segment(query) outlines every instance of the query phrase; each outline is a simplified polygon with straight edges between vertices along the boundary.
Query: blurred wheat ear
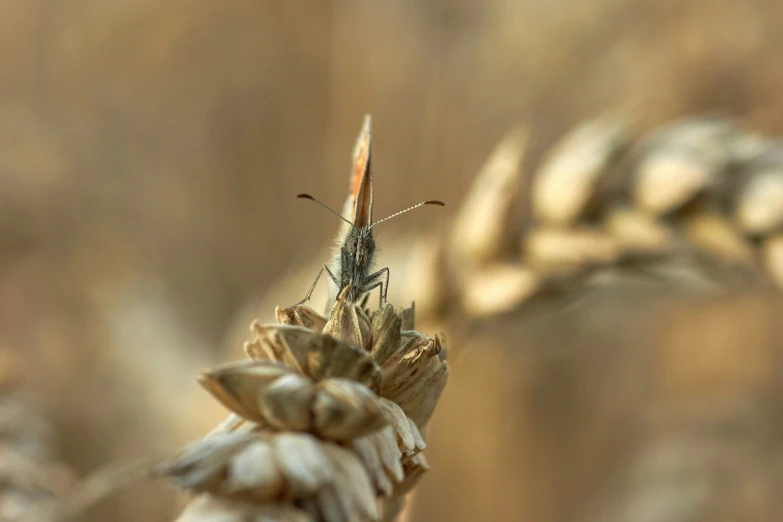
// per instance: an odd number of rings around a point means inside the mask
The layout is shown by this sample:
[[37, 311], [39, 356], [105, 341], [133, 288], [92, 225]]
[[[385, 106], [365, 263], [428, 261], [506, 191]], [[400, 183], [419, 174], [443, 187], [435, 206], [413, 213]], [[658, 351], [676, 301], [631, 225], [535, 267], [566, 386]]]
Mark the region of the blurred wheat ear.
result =
[[[618, 118], [602, 118], [577, 126], [540, 160], [539, 168], [528, 183], [523, 176], [525, 134], [514, 130], [502, 141], [477, 179], [450, 231], [449, 240], [419, 254], [420, 262], [401, 278], [428, 292], [417, 296], [421, 316], [434, 318], [461, 315], [468, 318], [487, 317], [516, 310], [524, 303], [534, 303], [536, 298], [568, 293], [585, 284], [603, 284], [619, 274], [672, 278], [686, 271], [692, 284], [723, 287], [769, 282], [781, 286], [783, 219], [783, 148], [779, 143], [746, 133], [727, 120], [707, 118], [682, 121], [643, 135]], [[420, 284], [424, 278], [434, 279], [440, 284]]]
[[57, 499], [68, 492], [74, 483], [75, 477], [72, 471], [58, 461], [53, 440], [53, 431], [43, 418], [30, 408], [25, 399], [24, 389], [20, 381], [24, 378], [25, 371], [20, 360], [9, 351], [0, 350], [0, 521], [20, 520], [36, 512], [39, 520], [44, 520], [57, 504]]

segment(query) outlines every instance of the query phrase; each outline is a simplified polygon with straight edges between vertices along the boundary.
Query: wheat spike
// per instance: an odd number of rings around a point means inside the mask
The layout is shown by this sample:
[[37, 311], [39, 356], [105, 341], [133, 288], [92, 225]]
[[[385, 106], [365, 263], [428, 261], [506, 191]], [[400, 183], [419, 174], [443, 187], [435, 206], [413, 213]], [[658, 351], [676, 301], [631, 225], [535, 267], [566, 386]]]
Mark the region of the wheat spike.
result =
[[[755, 138], [726, 120], [707, 118], [680, 121], [648, 134], [641, 134], [606, 117], [582, 124], [568, 134], [547, 153], [533, 175], [528, 198], [522, 191], [521, 153], [510, 154], [518, 132], [507, 136], [483, 169], [450, 232], [454, 246], [450, 249], [435, 241], [421, 243], [439, 245], [443, 253], [429, 251], [405, 277], [417, 282], [423, 278], [417, 274], [438, 274], [439, 285], [420, 286], [428, 291], [420, 300], [428, 306], [419, 312], [435, 319], [447, 309], [446, 302], [458, 294], [461, 312], [468, 317], [483, 317], [510, 311], [551, 289], [564, 289], [600, 272], [700, 261], [696, 270], [730, 268], [781, 286], [779, 238], [783, 225], [783, 154], [777, 144]], [[532, 219], [526, 225], [498, 217], [523, 215], [529, 207]], [[508, 251], [517, 251], [517, 260], [509, 259]], [[465, 242], [471, 237], [481, 237], [481, 242]], [[476, 223], [481, 224], [483, 234], [475, 233]], [[503, 162], [496, 158], [503, 154], [510, 160]]]
[[204, 372], [198, 380], [233, 415], [214, 430], [156, 468], [157, 474], [167, 476], [183, 489], [198, 495], [178, 518], [180, 522], [267, 520], [345, 522], [370, 522], [393, 519], [403, 499], [429, 467], [421, 452], [426, 448], [423, 433], [449, 378], [442, 336], [429, 337], [414, 330], [414, 309], [398, 309], [389, 304], [372, 313], [348, 301], [350, 285], [337, 296], [328, 318], [303, 305], [275, 309], [277, 324], [263, 325], [254, 320], [250, 328], [256, 339], [244, 344], [249, 360], [231, 362]]

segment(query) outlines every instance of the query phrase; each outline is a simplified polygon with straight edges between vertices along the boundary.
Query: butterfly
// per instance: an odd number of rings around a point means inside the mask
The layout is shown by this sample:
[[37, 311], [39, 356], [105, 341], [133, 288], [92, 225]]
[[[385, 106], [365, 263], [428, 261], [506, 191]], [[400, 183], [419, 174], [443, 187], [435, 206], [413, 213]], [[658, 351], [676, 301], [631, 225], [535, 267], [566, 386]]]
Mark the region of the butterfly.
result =
[[351, 212], [350, 220], [309, 194], [299, 194], [297, 198], [310, 199], [336, 215], [344, 222], [340, 232], [339, 241], [340, 246], [330, 268], [327, 264], [322, 267], [304, 299], [297, 304], [301, 305], [309, 300], [324, 270], [337, 288], [337, 296], [350, 284], [346, 296], [348, 302], [357, 303], [374, 289], [379, 287], [379, 306], [383, 306], [387, 296], [389, 281], [389, 267], [373, 271], [376, 249], [373, 231], [375, 225], [409, 211], [425, 205], [433, 205], [446, 206], [443, 202], [436, 200], [427, 200], [377, 221], [371, 221], [374, 201], [371, 162], [371, 117], [366, 115], [353, 152], [353, 161], [350, 182], [350, 193], [343, 210]]

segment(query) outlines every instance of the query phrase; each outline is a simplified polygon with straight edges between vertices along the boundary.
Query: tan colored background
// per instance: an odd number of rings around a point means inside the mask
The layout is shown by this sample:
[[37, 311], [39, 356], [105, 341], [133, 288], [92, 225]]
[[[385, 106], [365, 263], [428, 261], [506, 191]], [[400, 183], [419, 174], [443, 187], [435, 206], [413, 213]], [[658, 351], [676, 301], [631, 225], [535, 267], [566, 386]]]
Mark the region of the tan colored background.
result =
[[[377, 214], [389, 214], [410, 203], [435, 196], [451, 204], [442, 213], [425, 211], [390, 222], [379, 239], [447, 219], [490, 150], [507, 129], [523, 121], [533, 130], [531, 164], [561, 132], [586, 117], [619, 109], [649, 126], [683, 115], [714, 110], [734, 115], [750, 128], [773, 134], [783, 130], [780, 96], [783, 4], [774, 0], [731, 2], [715, 0], [488, 1], [314, 2], [152, 0], [0, 0], [0, 347], [21, 353], [29, 364], [28, 387], [36, 405], [54, 420], [64, 461], [81, 473], [139, 451], [172, 449], [205, 431], [221, 411], [210, 411], [193, 378], [199, 368], [226, 355], [221, 346], [237, 313], [289, 268], [320, 251], [337, 227], [333, 219], [314, 206], [294, 199], [296, 192], [308, 191], [338, 207], [344, 197], [350, 149], [364, 113], [374, 114]], [[434, 471], [423, 488], [465, 518], [488, 519], [485, 505], [494, 506], [494, 520], [574, 520], [590, 512], [581, 499], [594, 467], [612, 461], [583, 459], [570, 474], [572, 459], [592, 451], [612, 451], [573, 435], [581, 430], [579, 410], [609, 407], [616, 394], [635, 400], [624, 384], [601, 380], [608, 389], [587, 404], [569, 402], [556, 387], [550, 399], [531, 405], [517, 389], [502, 404], [488, 394], [490, 406], [481, 403], [482, 381], [460, 381], [458, 367], [441, 415], [457, 423], [464, 393], [485, 413], [536, 409], [518, 421], [537, 424], [557, 417], [538, 434], [562, 461], [528, 462], [541, 453], [472, 468], [478, 453], [499, 443], [526, 446], [527, 440], [504, 441], [495, 429], [472, 433], [470, 446], [433, 454]], [[527, 371], [548, 383], [549, 372], [512, 350], [515, 345], [620, 349], [625, 323], [615, 319], [600, 339], [580, 331], [540, 338], [525, 327], [497, 338], [485, 332], [488, 371]], [[163, 483], [133, 487], [94, 508], [90, 520], [168, 520], [175, 512], [175, 496]], [[498, 491], [466, 508], [461, 488], [543, 468], [560, 470], [531, 482], [529, 491]], [[595, 389], [578, 363], [561, 378]], [[424, 507], [418, 520], [445, 520], [446, 512]], [[699, 332], [681, 320], [669, 326], [651, 326], [651, 339], [659, 328]], [[751, 318], [771, 306], [765, 299], [745, 306]], [[629, 374], [647, 355], [618, 368], [616, 374]], [[761, 368], [778, 359], [760, 347]], [[554, 508], [563, 494], [572, 495], [572, 507]], [[462, 483], [454, 469], [467, 471], [473, 480]]]

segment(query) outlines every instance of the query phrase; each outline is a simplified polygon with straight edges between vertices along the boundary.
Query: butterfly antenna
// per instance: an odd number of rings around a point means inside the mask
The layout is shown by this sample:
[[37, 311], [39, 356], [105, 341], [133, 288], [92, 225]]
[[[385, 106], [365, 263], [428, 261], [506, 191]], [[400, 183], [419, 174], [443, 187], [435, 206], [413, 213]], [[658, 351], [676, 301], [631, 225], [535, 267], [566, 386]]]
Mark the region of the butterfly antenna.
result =
[[380, 223], [388, 220], [397, 216], [425, 205], [434, 205], [445, 206], [444, 202], [437, 200], [428, 200], [423, 202], [419, 203], [408, 208], [393, 214], [385, 218], [379, 220], [373, 223], [370, 227], [371, 228]]
[[353, 227], [354, 225], [340, 214], [319, 200], [308, 194], [298, 194], [296, 198], [299, 198], [311, 200], [328, 210]]

